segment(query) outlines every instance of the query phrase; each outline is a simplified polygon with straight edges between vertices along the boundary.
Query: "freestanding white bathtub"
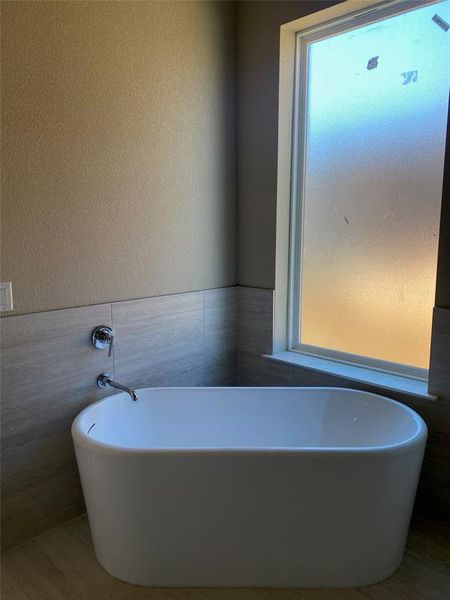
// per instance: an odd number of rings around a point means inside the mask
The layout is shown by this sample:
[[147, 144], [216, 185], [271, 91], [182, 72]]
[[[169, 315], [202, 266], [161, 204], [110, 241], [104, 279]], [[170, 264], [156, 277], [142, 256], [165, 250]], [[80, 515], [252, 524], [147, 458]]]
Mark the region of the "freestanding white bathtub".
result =
[[425, 423], [413, 410], [390, 399], [363, 392], [338, 388], [163, 388], [138, 390], [139, 401], [133, 403], [125, 393], [113, 395], [86, 408], [73, 422], [72, 432], [97, 559], [109, 573], [127, 582], [152, 586], [240, 586], [285, 587], [360, 586], [374, 583], [394, 573], [402, 559], [427, 435]]

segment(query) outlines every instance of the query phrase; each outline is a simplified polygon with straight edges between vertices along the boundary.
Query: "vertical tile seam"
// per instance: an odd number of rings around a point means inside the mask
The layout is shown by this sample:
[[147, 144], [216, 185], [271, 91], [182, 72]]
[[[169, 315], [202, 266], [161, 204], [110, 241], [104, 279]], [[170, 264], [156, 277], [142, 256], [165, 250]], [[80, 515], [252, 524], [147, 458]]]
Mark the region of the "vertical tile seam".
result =
[[116, 376], [115, 369], [115, 358], [116, 340], [114, 339], [116, 334], [115, 331], [114, 321], [113, 316], [113, 303], [110, 303], [110, 314], [111, 326], [113, 330], [113, 334], [114, 336], [113, 340], [112, 355], [112, 373], [114, 380]]
[[205, 386], [206, 382], [206, 327], [205, 304], [205, 291], [204, 289], [202, 293], [203, 299], [203, 378], [202, 385]]
[[238, 355], [237, 357], [238, 349], [239, 320], [239, 285], [236, 285], [235, 289], [234, 298], [234, 354], [234, 362], [233, 385], [235, 386], [239, 385], [238, 378]]
[[236, 314], [235, 325], [236, 329], [235, 334], [235, 386], [241, 386], [241, 379], [240, 375], [241, 371], [240, 366], [239, 347], [240, 339], [240, 332], [241, 310], [241, 295], [240, 291], [241, 287], [238, 283], [236, 291]]

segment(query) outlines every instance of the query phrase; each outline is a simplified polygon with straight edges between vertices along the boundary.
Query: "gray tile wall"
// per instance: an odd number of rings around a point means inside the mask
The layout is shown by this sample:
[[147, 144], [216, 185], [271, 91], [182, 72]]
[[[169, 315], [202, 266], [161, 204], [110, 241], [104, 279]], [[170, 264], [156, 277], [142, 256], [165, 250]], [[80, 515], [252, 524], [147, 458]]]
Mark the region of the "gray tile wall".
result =
[[112, 304], [113, 321], [117, 340], [114, 345], [114, 374], [118, 381], [123, 381], [136, 388], [151, 386], [167, 386], [172, 385], [199, 386], [204, 384], [204, 292], [190, 293]]
[[[235, 385], [236, 379], [236, 328], [237, 306], [237, 287], [215, 290], [209, 290], [204, 292], [205, 344], [205, 378], [204, 385], [209, 386], [219, 385], [224, 386]], [[234, 323], [234, 327], [230, 327], [230, 323]]]
[[[423, 417], [428, 426], [429, 436], [419, 490], [417, 507], [421, 512], [445, 519], [450, 519], [450, 309], [434, 309], [432, 360], [433, 367], [430, 371], [430, 390], [439, 396], [439, 400], [435, 402], [412, 397], [407, 394], [390, 392], [390, 396], [412, 407]], [[274, 362], [267, 359], [261, 355], [271, 353], [272, 333], [273, 290], [239, 287], [238, 296], [237, 385], [250, 386], [330, 386], [347, 387], [380, 393], [378, 388], [303, 368]]]
[[433, 328], [431, 352], [429, 381], [430, 379], [430, 391], [440, 396], [440, 400], [450, 403], [450, 308], [434, 308], [433, 317]]
[[[229, 385], [235, 382], [235, 336], [236, 288], [223, 288], [133, 301], [9, 317], [0, 320], [2, 341], [1, 362], [2, 446], [2, 546], [8, 547], [30, 537], [46, 527], [78, 514], [84, 509], [70, 435], [70, 425], [77, 413], [88, 404], [111, 392], [96, 388], [96, 376], [103, 371], [109, 372], [117, 379], [135, 387], [166, 386]], [[108, 352], [95, 350], [90, 343], [91, 330], [98, 325], [114, 325], [115, 335], [112, 358], [108, 358]]]
[[97, 373], [111, 369], [112, 361], [105, 352], [97, 352], [89, 343], [89, 333], [98, 324], [110, 324], [111, 311], [109, 306], [94, 306], [6, 318], [1, 320], [2, 347], [1, 351], [2, 459], [2, 540], [5, 546], [29, 537], [46, 526], [77, 514], [82, 506], [81, 495], [69, 432], [71, 422], [76, 413], [89, 403], [101, 397], [104, 393], [94, 385]]
[[[1, 363], [2, 419], [2, 541], [4, 547], [13, 545], [37, 533], [44, 528], [80, 513], [84, 508], [75, 463], [69, 429], [73, 419], [83, 407], [111, 392], [98, 389], [94, 382], [101, 371], [110, 372], [115, 378], [138, 388], [147, 386], [256, 385], [330, 385], [354, 387], [377, 392], [375, 388], [309, 370], [269, 361], [261, 355], [271, 352], [273, 294], [271, 290], [241, 287], [210, 290], [103, 305], [3, 318], [0, 322], [2, 341]], [[429, 440], [419, 492], [420, 509], [436, 516], [450, 517], [450, 312], [445, 309], [435, 309], [434, 320], [432, 386], [441, 399], [437, 402], [413, 399], [405, 394], [389, 394], [413, 407], [424, 417], [429, 428]], [[107, 351], [97, 351], [89, 344], [92, 328], [100, 324], [113, 325], [115, 332], [113, 356], [109, 359]]]

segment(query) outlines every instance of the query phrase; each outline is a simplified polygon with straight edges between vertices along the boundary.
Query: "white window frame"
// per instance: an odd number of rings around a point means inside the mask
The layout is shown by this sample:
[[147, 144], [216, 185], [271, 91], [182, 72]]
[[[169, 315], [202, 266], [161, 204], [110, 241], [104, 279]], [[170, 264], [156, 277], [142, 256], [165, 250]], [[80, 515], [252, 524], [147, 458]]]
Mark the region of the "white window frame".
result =
[[[280, 68], [279, 91], [277, 210], [276, 237], [276, 271], [275, 280], [273, 338], [273, 357], [282, 360], [314, 368], [316, 356], [320, 371], [326, 370], [327, 361], [333, 374], [337, 365], [348, 365], [351, 374], [355, 368], [390, 374], [424, 382], [428, 381], [428, 370], [352, 354], [297, 343], [300, 310], [301, 260], [301, 230], [303, 199], [302, 187], [304, 163], [298, 160], [298, 156], [304, 156], [305, 136], [307, 43], [379, 20], [439, 2], [441, 0], [419, 0], [413, 4], [409, 0], [350, 0], [282, 26], [280, 30]], [[369, 372], [369, 379], [374, 377]], [[338, 372], [343, 370], [338, 366]]]

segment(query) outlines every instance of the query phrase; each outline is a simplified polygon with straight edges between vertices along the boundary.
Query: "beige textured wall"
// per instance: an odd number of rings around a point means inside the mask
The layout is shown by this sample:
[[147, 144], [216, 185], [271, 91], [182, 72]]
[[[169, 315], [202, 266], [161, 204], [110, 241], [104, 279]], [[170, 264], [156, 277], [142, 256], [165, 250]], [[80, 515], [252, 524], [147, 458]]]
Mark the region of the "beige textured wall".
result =
[[230, 2], [93, 2], [13, 2], [2, 2], [2, 278], [13, 281], [16, 314], [235, 284], [234, 4]]

